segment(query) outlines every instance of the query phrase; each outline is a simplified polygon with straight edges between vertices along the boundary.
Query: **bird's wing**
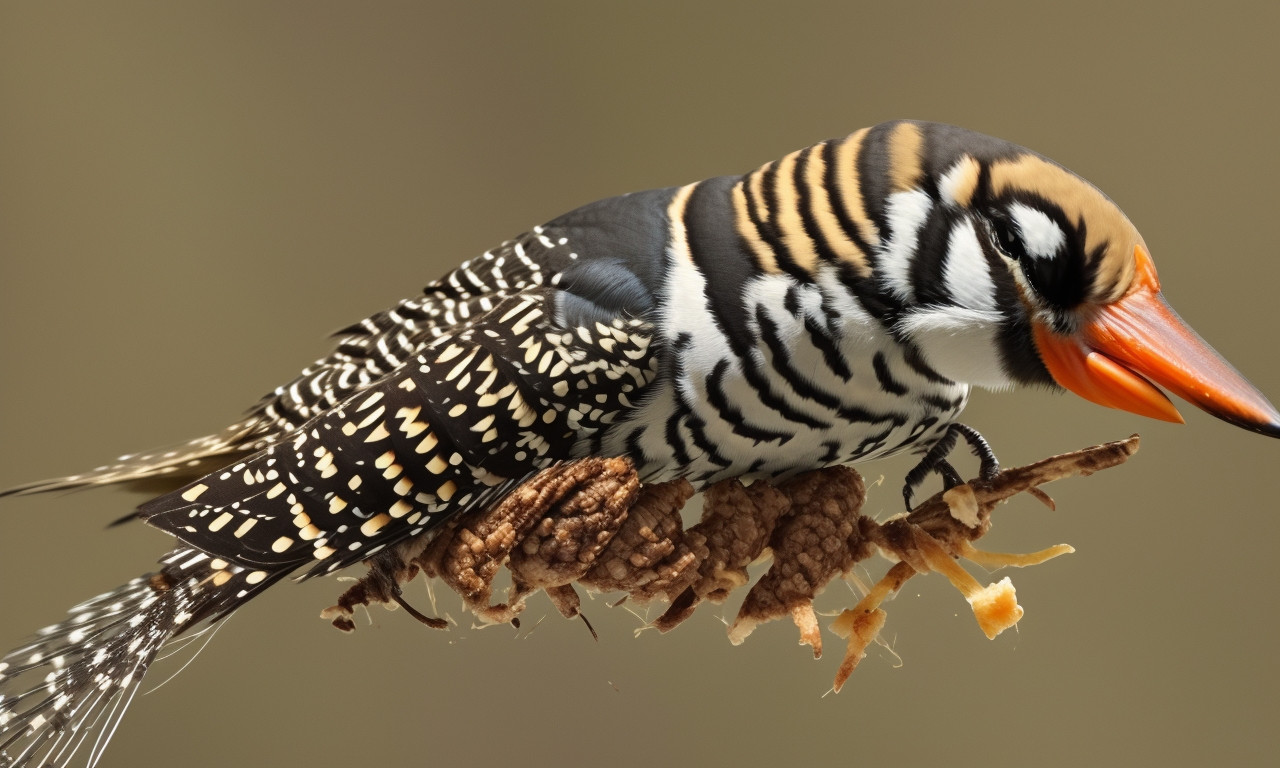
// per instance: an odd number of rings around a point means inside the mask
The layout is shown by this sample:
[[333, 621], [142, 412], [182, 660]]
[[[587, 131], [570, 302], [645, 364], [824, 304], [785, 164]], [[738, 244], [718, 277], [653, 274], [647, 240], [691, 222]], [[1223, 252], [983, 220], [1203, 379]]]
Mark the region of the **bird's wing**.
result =
[[588, 318], [577, 304], [568, 307], [563, 290], [540, 288], [503, 298], [488, 311], [442, 335], [374, 383], [247, 458], [143, 505], [138, 515], [194, 547], [243, 567], [273, 573], [315, 561], [311, 574], [327, 572], [366, 558], [400, 539], [421, 534], [461, 510], [493, 501], [534, 471], [571, 457], [576, 442], [594, 437], [638, 401], [659, 370], [651, 322], [635, 317]]

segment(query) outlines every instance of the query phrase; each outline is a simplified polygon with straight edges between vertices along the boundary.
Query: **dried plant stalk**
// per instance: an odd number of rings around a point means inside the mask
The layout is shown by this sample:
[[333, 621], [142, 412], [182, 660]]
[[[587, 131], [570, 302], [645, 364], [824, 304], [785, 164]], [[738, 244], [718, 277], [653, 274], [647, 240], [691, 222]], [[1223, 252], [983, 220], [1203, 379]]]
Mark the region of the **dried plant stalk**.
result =
[[[975, 480], [924, 500], [911, 512], [880, 523], [861, 514], [867, 490], [855, 469], [838, 466], [812, 471], [776, 484], [758, 480], [747, 487], [734, 478], [706, 488], [702, 520], [685, 530], [680, 511], [694, 491], [685, 480], [641, 486], [629, 461], [619, 458], [587, 458], [542, 470], [491, 508], [474, 510], [447, 523], [431, 540], [409, 542], [369, 560], [370, 572], [321, 615], [343, 629], [353, 629], [352, 608], [377, 602], [399, 603], [432, 627], [445, 622], [424, 616], [403, 603], [399, 585], [421, 574], [442, 579], [480, 619], [493, 622], [514, 621], [532, 592], [544, 590], [565, 617], [577, 616], [581, 604], [572, 584], [603, 592], [622, 592], [634, 602], [667, 601], [670, 607], [652, 623], [665, 632], [687, 619], [702, 601], [723, 602], [733, 590], [748, 583], [748, 565], [768, 554], [772, 566], [750, 589], [729, 630], [730, 642], [741, 643], [759, 624], [790, 615], [816, 657], [822, 654], [822, 640], [812, 600], [833, 580], [877, 552], [897, 562], [857, 605], [843, 612], [830, 627], [848, 642], [835, 681], [836, 691], [848, 679], [886, 621], [882, 604], [916, 573], [941, 572], [969, 601], [982, 630], [992, 638], [1023, 616], [1009, 578], [984, 587], [956, 562], [963, 558], [986, 567], [1030, 566], [1073, 550], [1065, 544], [1025, 555], [981, 552], [972, 545], [989, 530], [994, 505], [1024, 491], [1053, 507], [1053, 501], [1038, 487], [1053, 480], [1084, 475], [1125, 462], [1139, 447], [1136, 437], [1100, 445], [1003, 471], [989, 482]], [[504, 565], [512, 573], [512, 587], [506, 603], [492, 604], [493, 579]]]

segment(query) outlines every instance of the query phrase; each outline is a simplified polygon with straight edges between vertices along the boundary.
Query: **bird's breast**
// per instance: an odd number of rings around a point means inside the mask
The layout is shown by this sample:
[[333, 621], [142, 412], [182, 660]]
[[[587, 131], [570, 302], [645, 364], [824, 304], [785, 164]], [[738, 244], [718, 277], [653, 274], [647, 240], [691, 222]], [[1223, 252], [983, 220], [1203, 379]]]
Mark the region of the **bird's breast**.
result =
[[738, 301], [718, 297], [692, 261], [673, 258], [661, 317], [662, 373], [643, 401], [610, 427], [601, 444], [606, 453], [627, 454], [637, 462], [645, 481], [655, 482], [682, 476], [699, 486], [737, 475], [779, 477], [822, 466], [875, 459], [933, 442], [966, 404], [969, 386], [943, 378], [925, 364], [916, 349], [902, 344], [863, 308], [833, 270], [818, 269], [815, 280], [804, 284], [785, 274], [758, 274], [744, 282]]

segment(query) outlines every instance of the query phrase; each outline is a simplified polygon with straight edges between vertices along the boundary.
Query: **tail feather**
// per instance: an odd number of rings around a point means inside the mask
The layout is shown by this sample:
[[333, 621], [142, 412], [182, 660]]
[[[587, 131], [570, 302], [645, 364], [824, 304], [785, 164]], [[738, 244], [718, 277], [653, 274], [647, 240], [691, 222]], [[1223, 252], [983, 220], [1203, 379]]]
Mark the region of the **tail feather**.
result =
[[0, 659], [0, 768], [39, 766], [95, 765], [158, 652], [170, 639], [201, 622], [222, 617], [285, 574], [276, 572], [249, 585], [245, 570], [218, 561], [197, 550], [182, 547], [164, 558], [161, 571], [136, 578], [119, 588], [74, 607], [66, 621], [41, 630], [30, 641]]
[[113, 462], [79, 474], [37, 481], [1, 490], [0, 497], [25, 495], [109, 485], [122, 484], [131, 489], [155, 494], [167, 492], [261, 448], [273, 436], [261, 416], [253, 415], [216, 434], [199, 438], [173, 447], [119, 457]]

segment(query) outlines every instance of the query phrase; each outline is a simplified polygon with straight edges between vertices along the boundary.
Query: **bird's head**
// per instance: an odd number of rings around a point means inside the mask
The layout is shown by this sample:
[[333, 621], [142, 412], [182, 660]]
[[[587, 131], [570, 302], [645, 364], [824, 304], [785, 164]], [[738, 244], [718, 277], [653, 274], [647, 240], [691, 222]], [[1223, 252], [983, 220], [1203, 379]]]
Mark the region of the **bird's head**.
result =
[[[921, 184], [917, 192], [930, 198], [931, 208], [948, 222], [932, 235], [922, 226], [917, 255], [934, 249], [958, 272], [966, 257], [979, 276], [941, 273], [951, 303], [987, 302], [989, 310], [1002, 316], [995, 344], [1001, 349], [1000, 366], [1010, 382], [1030, 382], [1047, 380], [1095, 403], [1177, 423], [1183, 420], [1161, 387], [1221, 419], [1259, 433], [1280, 437], [1280, 415], [1270, 402], [1176, 314], [1163, 297], [1153, 261], [1144, 240], [1123, 212], [1093, 185], [1048, 159], [1012, 144], [950, 126], [907, 123], [920, 133]], [[908, 311], [903, 328], [922, 339], [926, 356], [942, 337]], [[894, 131], [884, 139], [892, 150]]]

